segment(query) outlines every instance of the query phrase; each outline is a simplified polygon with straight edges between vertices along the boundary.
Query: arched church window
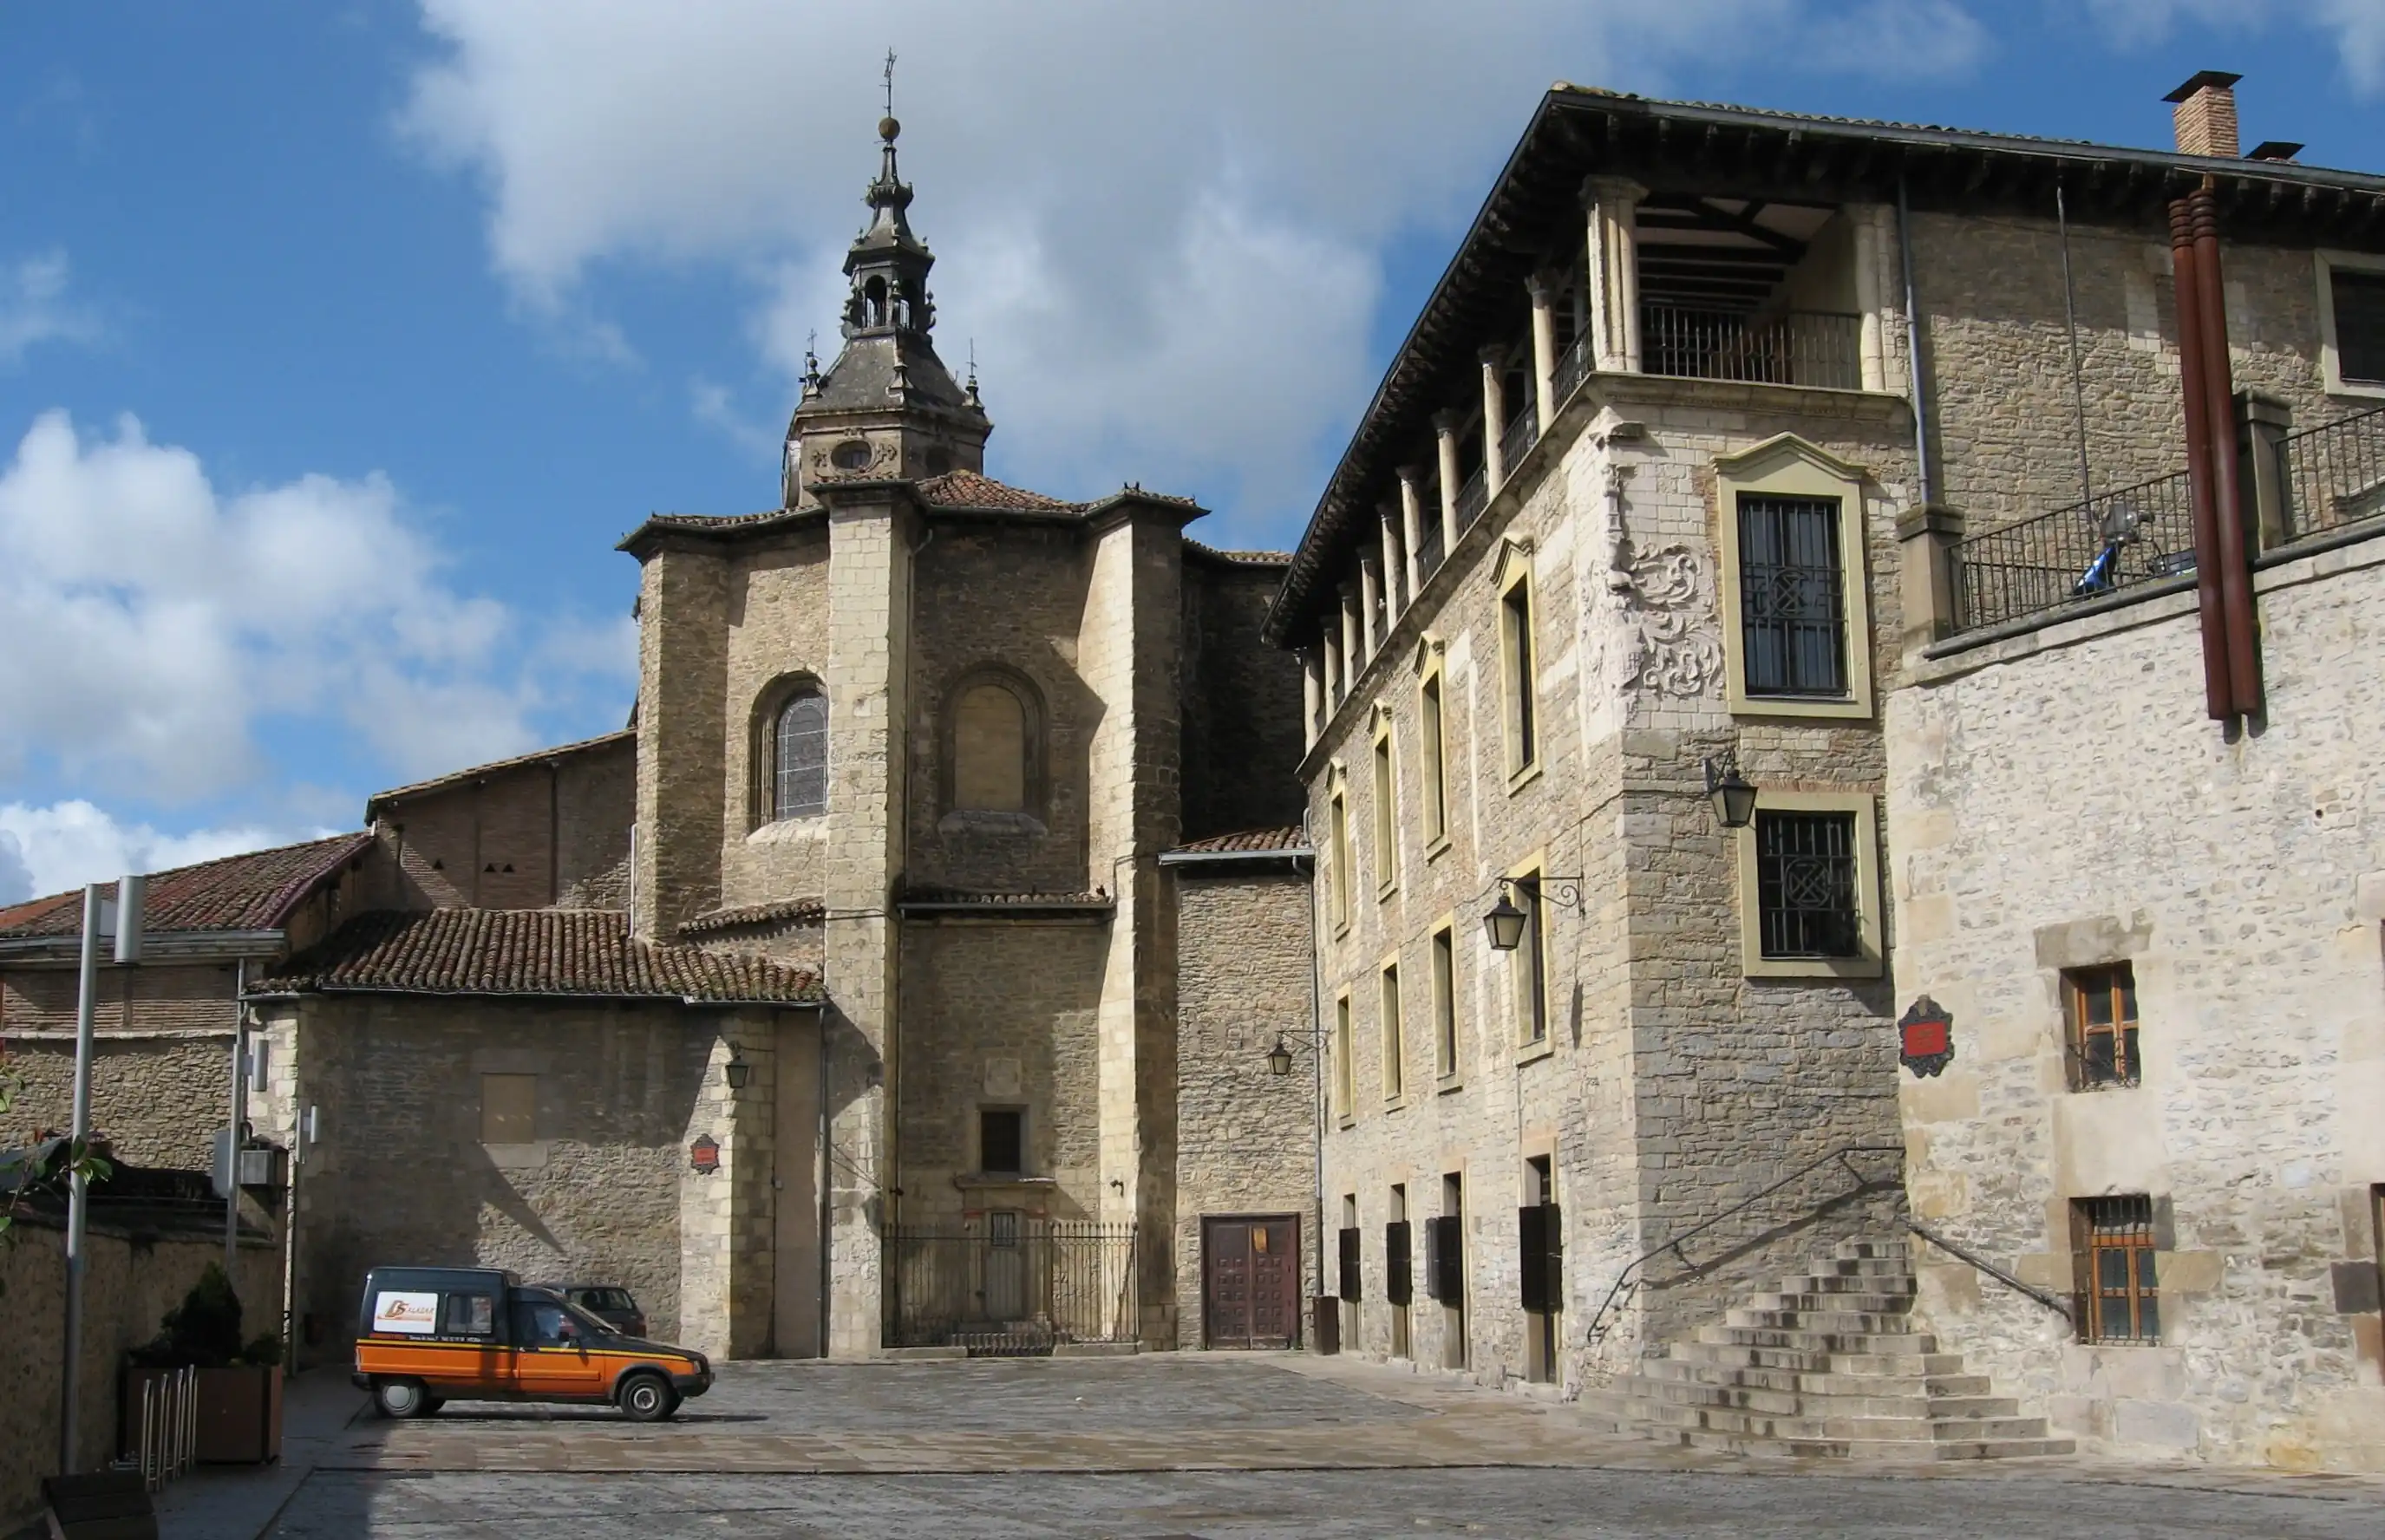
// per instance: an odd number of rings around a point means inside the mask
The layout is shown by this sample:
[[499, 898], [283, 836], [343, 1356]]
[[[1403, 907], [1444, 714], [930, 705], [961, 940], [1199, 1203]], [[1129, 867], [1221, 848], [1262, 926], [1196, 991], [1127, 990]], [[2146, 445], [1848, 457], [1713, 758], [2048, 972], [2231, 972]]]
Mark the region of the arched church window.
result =
[[868, 280], [864, 287], [867, 324], [876, 326], [884, 324], [887, 312], [887, 287], [882, 279], [873, 277]]
[[793, 694], [778, 711], [773, 739], [774, 781], [771, 812], [776, 820], [818, 814], [826, 811], [828, 769], [828, 711], [825, 697], [815, 688], [804, 688]]
[[1027, 713], [1018, 695], [1003, 684], [988, 681], [970, 686], [960, 697], [954, 714], [954, 805], [956, 811], [1017, 813], [1027, 811], [1029, 743]]

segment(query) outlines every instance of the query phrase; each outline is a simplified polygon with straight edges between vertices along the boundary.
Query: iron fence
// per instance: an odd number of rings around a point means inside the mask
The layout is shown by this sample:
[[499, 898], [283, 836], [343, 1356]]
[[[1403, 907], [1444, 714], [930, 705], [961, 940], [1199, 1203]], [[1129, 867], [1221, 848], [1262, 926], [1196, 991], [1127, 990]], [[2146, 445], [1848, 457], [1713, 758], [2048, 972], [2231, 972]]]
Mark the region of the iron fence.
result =
[[2385, 407], [2378, 407], [2333, 423], [2285, 436], [2279, 447], [2289, 539], [2302, 539], [2385, 514]]
[[1438, 570], [1446, 553], [1443, 548], [1439, 489], [1437, 482], [1421, 489], [1417, 554], [1417, 565], [1420, 581]]
[[2193, 570], [2193, 524], [2188, 475], [2183, 471], [2116, 491], [1963, 540], [1954, 547], [1962, 629], [1991, 626]]
[[1559, 354], [1554, 376], [1553, 391], [1555, 402], [1562, 406], [1590, 371], [1591, 358], [1591, 335], [1586, 330]]
[[1462, 483], [1455, 501], [1456, 525], [1461, 532], [1470, 527], [1475, 518], [1480, 514], [1488, 500], [1485, 467], [1479, 467]]
[[1047, 1355], [1057, 1344], [1136, 1341], [1140, 1333], [1135, 1225], [1051, 1221], [999, 1211], [965, 1221], [890, 1225], [883, 1234], [883, 1341], [888, 1348], [962, 1346], [973, 1356]]
[[1749, 314], [1650, 304], [1642, 306], [1642, 358], [1643, 373], [1669, 377], [1852, 390], [1861, 389], [1861, 317], [1851, 314], [1792, 311], [1760, 317]]
[[1506, 428], [1501, 439], [1503, 469], [1506, 475], [1512, 476], [1522, 460], [1536, 443], [1539, 436], [1538, 410], [1536, 404], [1527, 401], [1517, 416]]

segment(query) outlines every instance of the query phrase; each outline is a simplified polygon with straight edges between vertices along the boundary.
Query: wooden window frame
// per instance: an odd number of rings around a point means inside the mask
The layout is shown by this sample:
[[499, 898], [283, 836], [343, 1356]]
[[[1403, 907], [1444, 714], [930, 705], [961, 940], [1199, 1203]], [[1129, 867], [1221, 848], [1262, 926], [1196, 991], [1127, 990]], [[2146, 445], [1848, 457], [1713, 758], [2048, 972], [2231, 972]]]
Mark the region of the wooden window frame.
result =
[[[1873, 714], [1872, 627], [1867, 596], [1869, 578], [1867, 470], [1834, 457], [1796, 435], [1783, 433], [1739, 453], [1715, 458], [1720, 622], [1725, 643], [1726, 707], [1733, 715], [1868, 720]], [[1739, 507], [1742, 497], [1835, 500], [1839, 505], [1838, 535], [1847, 693], [1840, 698], [1752, 695], [1747, 690]]]
[[1381, 1057], [1380, 1074], [1384, 1102], [1392, 1109], [1404, 1104], [1405, 1096], [1405, 1028], [1404, 1002], [1400, 991], [1400, 969], [1396, 955], [1384, 959], [1379, 966], [1379, 1032]]
[[1543, 726], [1538, 692], [1537, 605], [1530, 545], [1513, 539], [1504, 542], [1496, 577], [1496, 615], [1501, 665], [1502, 726], [1507, 786], [1512, 793], [1538, 776], [1542, 768], [1541, 742]]
[[1329, 920], [1335, 938], [1347, 934], [1356, 907], [1353, 900], [1355, 884], [1355, 855], [1350, 838], [1346, 778], [1335, 776], [1328, 797], [1330, 879], [1329, 886]]
[[1447, 723], [1448, 691], [1440, 645], [1429, 638], [1418, 651], [1430, 661], [1422, 668], [1418, 682], [1418, 734], [1420, 816], [1427, 862], [1449, 847]]
[[2339, 268], [2366, 275], [2385, 276], [2385, 255], [2323, 249], [2313, 253], [2316, 287], [2316, 314], [2323, 388], [2328, 394], [2371, 400], [2385, 399], [2385, 382], [2346, 379], [2342, 371], [2333, 290], [2335, 271]]
[[1389, 713], [1382, 713], [1371, 746], [1373, 814], [1370, 823], [1374, 861], [1377, 866], [1376, 893], [1379, 902], [1389, 900], [1397, 890], [1399, 883], [1395, 743]]
[[[2154, 1199], [2143, 1194], [2073, 1198], [2074, 1260], [2078, 1273], [2077, 1326], [2081, 1342], [2122, 1346], [2159, 1346], [2161, 1339]], [[2126, 1318], [2124, 1332], [2106, 1332], [2106, 1300], [2121, 1300]]]
[[1439, 1091], [1459, 1089], [1463, 1080], [1463, 1057], [1458, 1017], [1457, 953], [1455, 919], [1445, 918], [1429, 932], [1428, 950], [1435, 1042], [1435, 1067]]
[[[1792, 792], [1767, 790], [1759, 791], [1754, 819], [1736, 832], [1742, 975], [1761, 978], [1877, 978], [1885, 971], [1881, 937], [1881, 896], [1877, 799], [1866, 792]], [[1764, 956], [1757, 822], [1764, 813], [1853, 813], [1858, 953], [1845, 958], [1768, 958]]]
[[1512, 887], [1513, 900], [1528, 916], [1520, 944], [1507, 955], [1515, 1049], [1520, 1058], [1533, 1058], [1554, 1050], [1550, 1004], [1554, 993], [1550, 976], [1549, 905], [1542, 886], [1544, 875], [1543, 858], [1537, 856], [1504, 874]]
[[1336, 993], [1334, 1032], [1331, 1048], [1333, 1062], [1332, 1095], [1338, 1125], [1350, 1127], [1356, 1120], [1355, 1101], [1355, 1041], [1351, 991], [1345, 988]]
[[[2132, 963], [2126, 960], [2105, 964], [2064, 970], [2061, 978], [2066, 1024], [2066, 1054], [2069, 1088], [2074, 1092], [2132, 1088], [2142, 1085], [2141, 1016]], [[2092, 1041], [2098, 1037], [2110, 1038], [2112, 1074], [2099, 1077], [2092, 1073]], [[2099, 1025], [2090, 1020], [2096, 1000], [2105, 1001], [2110, 1020]]]

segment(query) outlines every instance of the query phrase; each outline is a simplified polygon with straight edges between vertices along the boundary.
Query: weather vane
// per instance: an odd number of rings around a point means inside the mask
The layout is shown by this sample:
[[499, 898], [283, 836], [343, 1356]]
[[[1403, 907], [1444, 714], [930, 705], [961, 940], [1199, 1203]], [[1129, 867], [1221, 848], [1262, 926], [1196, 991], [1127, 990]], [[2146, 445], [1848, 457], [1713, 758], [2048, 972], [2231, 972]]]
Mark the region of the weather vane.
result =
[[885, 101], [885, 116], [892, 118], [893, 112], [892, 91], [896, 55], [891, 46], [886, 55], [883, 75]]

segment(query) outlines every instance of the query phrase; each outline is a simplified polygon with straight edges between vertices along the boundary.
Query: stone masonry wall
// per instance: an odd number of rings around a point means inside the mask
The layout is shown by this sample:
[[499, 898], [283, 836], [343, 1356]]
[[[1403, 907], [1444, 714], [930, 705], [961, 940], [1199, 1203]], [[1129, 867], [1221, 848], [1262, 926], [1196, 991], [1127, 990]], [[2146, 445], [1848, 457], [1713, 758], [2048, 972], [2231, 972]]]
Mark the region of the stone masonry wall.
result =
[[[133, 1164], [207, 1170], [215, 1138], [228, 1116], [234, 975], [230, 965], [149, 965], [100, 970], [94, 1012], [94, 1128], [109, 1136], [119, 1155]], [[0, 973], [0, 1036], [13, 1070], [27, 1082], [0, 1141], [12, 1144], [42, 1129], [64, 1130], [71, 1121], [76, 973], [72, 968], [18, 968]]]
[[[1316, 1062], [1312, 1049], [1311, 885], [1305, 876], [1274, 871], [1254, 876], [1231, 867], [1175, 866], [1178, 973], [1176, 993], [1179, 1140], [1173, 1236], [1151, 1241], [1172, 1248], [1179, 1348], [1203, 1347], [1203, 1220], [1207, 1216], [1292, 1214], [1298, 1218], [1304, 1302], [1317, 1295]], [[1276, 1077], [1265, 1059], [1280, 1038], [1296, 1050], [1292, 1074]]]
[[[2255, 732], [2231, 737], [2205, 718], [2192, 594], [2168, 595], [1924, 664], [1889, 707], [1889, 833], [1900, 906], [1899, 996], [1929, 993], [1954, 1013], [1955, 1059], [1938, 1078], [1899, 1075], [1913, 1209], [1922, 1221], [2033, 1285], [2063, 1295], [2073, 1289], [2071, 1198], [2140, 1193], [2155, 1200], [2160, 1344], [2086, 1346], [2045, 1309], [1942, 1254], [1921, 1270], [1923, 1311], [1943, 1342], [2097, 1449], [2335, 1469], [2384, 1469], [2374, 1208], [2385, 1173], [2385, 685], [2378, 615], [2385, 613], [2385, 538], [2300, 560], [2287, 553], [2258, 574], [2269, 711]], [[2134, 970], [2144, 1068], [2141, 1088], [2067, 1090], [2061, 969], [2120, 962]]]
[[1296, 770], [1303, 751], [1301, 668], [1297, 657], [1264, 643], [1259, 631], [1283, 571], [1278, 565], [1230, 565], [1194, 558], [1185, 562], [1183, 641], [1182, 838], [1190, 841], [1222, 833], [1297, 824], [1305, 807]]
[[406, 799], [382, 809], [374, 827], [380, 841], [368, 894], [381, 907], [623, 908], [627, 901], [630, 828], [635, 814], [636, 743], [627, 738], [545, 761], [506, 766], [464, 784]]
[[[718, 727], [723, 776], [714, 794], [720, 799], [721, 905], [731, 907], [819, 896], [823, 889], [829, 823], [839, 812], [832, 795], [828, 814], [776, 822], [756, 811], [756, 796], [767, 798], [769, 789], [754, 787], [762, 746], [773, 727], [766, 709], [774, 687], [797, 675], [825, 684], [829, 672], [829, 543], [825, 530], [814, 526], [778, 536], [765, 548], [741, 553], [729, 564], [727, 602], [723, 615], [725, 682]], [[841, 744], [830, 742], [831, 775]]]

